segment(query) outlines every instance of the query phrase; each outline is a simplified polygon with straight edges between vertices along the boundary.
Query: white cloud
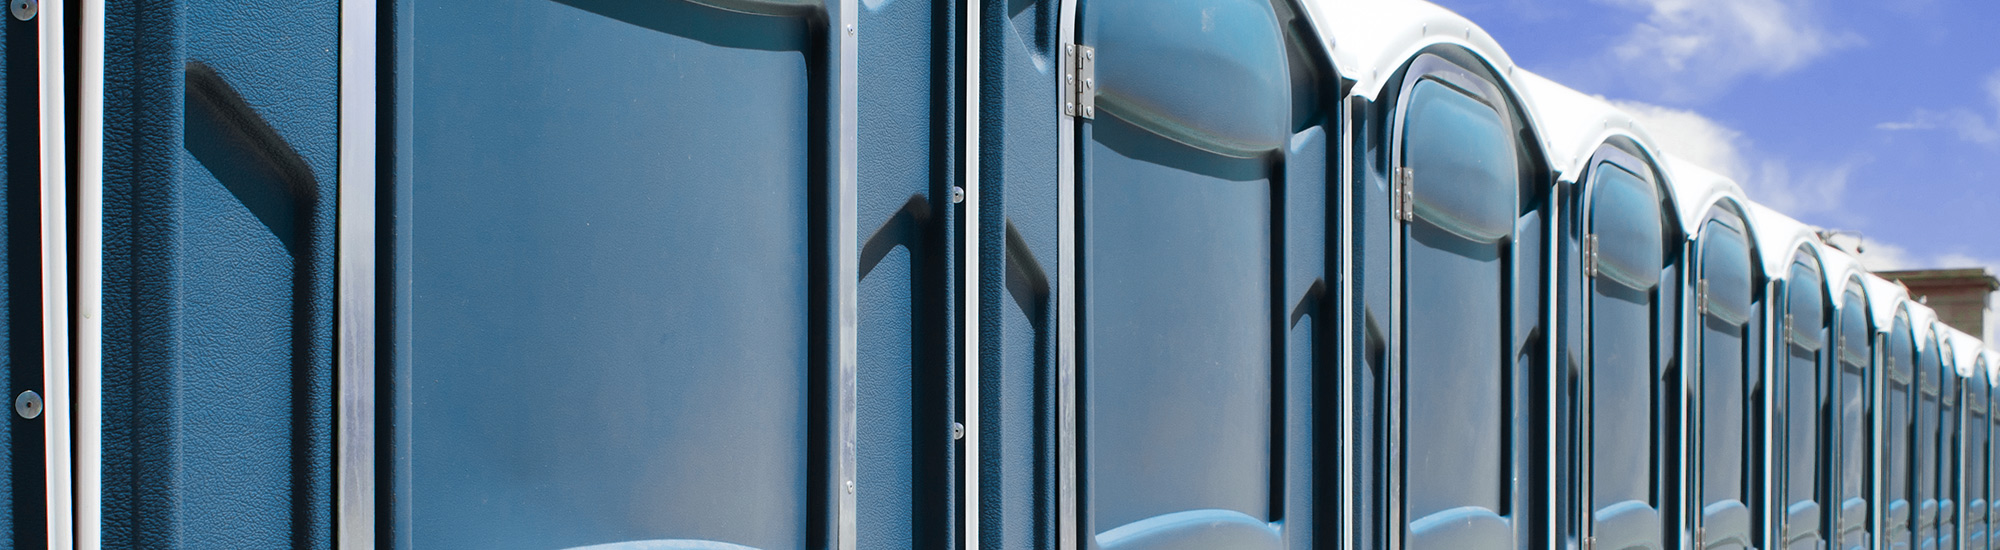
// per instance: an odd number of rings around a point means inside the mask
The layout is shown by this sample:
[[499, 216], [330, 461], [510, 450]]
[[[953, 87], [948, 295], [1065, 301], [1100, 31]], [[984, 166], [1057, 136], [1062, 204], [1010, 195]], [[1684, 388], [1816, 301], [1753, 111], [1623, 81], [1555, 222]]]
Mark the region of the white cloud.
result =
[[1692, 111], [1639, 102], [1613, 100], [1612, 104], [1635, 117], [1665, 152], [1729, 177], [1742, 186], [1751, 199], [1793, 216], [1843, 213], [1842, 204], [1852, 171], [1863, 162], [1859, 159], [1849, 159], [1826, 165], [1814, 165], [1804, 170], [1795, 170], [1786, 158], [1765, 158], [1741, 132]]
[[1857, 35], [1830, 30], [1819, 23], [1809, 0], [1597, 0], [1604, 3], [1646, 11], [1646, 19], [1624, 32], [1600, 62], [1600, 67], [1623, 79], [1639, 79], [1629, 87], [1655, 94], [1668, 101], [1683, 101], [1713, 96], [1744, 77], [1773, 76], [1792, 71], [1828, 53], [1861, 42]]
[[1972, 143], [1986, 145], [2000, 144], [2000, 70], [1995, 70], [1981, 84], [1992, 111], [1991, 116], [1974, 109], [1961, 107], [1941, 111], [1919, 108], [1906, 120], [1897, 122], [1883, 122], [1875, 126], [1878, 130], [1893, 131], [1911, 131], [1932, 130], [1941, 128], [1953, 131], [1962, 140]]

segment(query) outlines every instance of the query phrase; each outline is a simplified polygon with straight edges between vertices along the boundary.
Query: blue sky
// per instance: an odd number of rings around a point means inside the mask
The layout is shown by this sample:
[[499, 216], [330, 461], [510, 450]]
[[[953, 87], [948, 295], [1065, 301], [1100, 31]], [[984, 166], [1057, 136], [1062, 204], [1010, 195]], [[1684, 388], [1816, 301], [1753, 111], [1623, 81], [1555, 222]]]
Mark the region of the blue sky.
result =
[[1432, 0], [1473, 20], [1497, 39], [1519, 65], [1588, 93], [1611, 99], [1637, 115], [1668, 152], [1700, 162], [1738, 180], [1752, 197], [1815, 226], [1862, 232], [1867, 242], [1864, 262], [1877, 269], [1986, 266], [2000, 272], [2000, 2], [1989, 0], [1890, 0], [1829, 2], [1814, 0]]

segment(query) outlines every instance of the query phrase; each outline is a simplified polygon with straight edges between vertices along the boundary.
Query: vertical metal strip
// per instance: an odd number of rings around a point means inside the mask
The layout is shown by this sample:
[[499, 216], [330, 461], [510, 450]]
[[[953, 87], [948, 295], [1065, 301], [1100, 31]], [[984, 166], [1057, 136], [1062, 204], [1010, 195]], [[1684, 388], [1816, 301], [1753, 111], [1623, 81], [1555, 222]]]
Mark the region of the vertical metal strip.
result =
[[850, 550], [856, 546], [856, 475], [858, 323], [858, 246], [857, 175], [858, 0], [838, 2], [835, 37], [837, 81], [836, 91], [837, 117], [836, 192], [830, 195], [837, 201], [834, 234], [834, 282], [837, 348], [833, 358], [837, 365], [834, 405], [836, 417], [836, 474], [843, 488], [836, 491], [835, 549]]
[[[1082, 520], [1078, 496], [1079, 470], [1076, 356], [1076, 216], [1079, 118], [1059, 113], [1058, 244], [1057, 337], [1058, 447], [1058, 477], [1057, 536], [1058, 550], [1077, 550], [1080, 546]], [[1058, 42], [1065, 45], [1077, 42], [1076, 0], [1052, 0], [1059, 2]], [[1063, 55], [1055, 89], [1066, 90], [1060, 83], [1062, 77], [1074, 69], [1074, 55]]]
[[83, 0], [81, 14], [78, 138], [78, 180], [76, 278], [76, 306], [81, 316], [76, 323], [76, 357], [75, 548], [93, 550], [101, 544], [102, 340], [101, 300], [102, 276], [102, 190], [103, 86], [105, 10], [104, 0]]
[[1352, 282], [1357, 279], [1354, 255], [1358, 223], [1355, 215], [1353, 178], [1355, 163], [1353, 152], [1355, 115], [1364, 99], [1353, 96], [1341, 102], [1338, 121], [1340, 134], [1335, 140], [1339, 157], [1335, 178], [1338, 183], [1337, 198], [1342, 231], [1334, 237], [1339, 241], [1339, 272], [1336, 277], [1339, 339], [1337, 344], [1338, 386], [1338, 480], [1339, 548], [1360, 548], [1356, 535], [1359, 530], [1355, 513], [1356, 474], [1354, 465], [1362, 459], [1355, 454], [1353, 424], [1359, 412], [1355, 405], [1354, 375], [1355, 371], [1353, 346], [1357, 344], [1355, 339], [1354, 302], [1360, 296]]
[[67, 126], [66, 64], [65, 7], [64, 0], [43, 0], [37, 14], [39, 55], [38, 64], [40, 91], [39, 98], [41, 202], [41, 254], [43, 377], [45, 443], [44, 447], [48, 545], [54, 550], [73, 547], [73, 482], [71, 456], [72, 421], [70, 342], [70, 286], [68, 256], [69, 246]]
[[[1762, 497], [1767, 509], [1773, 508], [1772, 504], [1777, 496], [1775, 489], [1775, 479], [1778, 473], [1775, 464], [1775, 406], [1779, 385], [1775, 378], [1775, 350], [1783, 344], [1778, 339], [1784, 330], [1777, 318], [1780, 287], [1775, 279], [1767, 281], [1764, 307], [1765, 313], [1763, 349], [1759, 350], [1763, 364], [1758, 367], [1762, 372], [1765, 388], [1762, 425], [1764, 450], [1761, 467], [1763, 480]], [[1783, 520], [1767, 512], [1762, 548], [1775, 548], [1779, 538], [1776, 534]]]
[[959, 166], [965, 197], [959, 227], [960, 278], [956, 290], [959, 297], [958, 319], [961, 339], [958, 351], [962, 373], [958, 378], [962, 398], [960, 404], [964, 437], [959, 446], [963, 484], [957, 494], [962, 515], [960, 550], [980, 549], [980, 417], [981, 403], [980, 382], [983, 378], [979, 361], [981, 351], [979, 319], [983, 309], [979, 267], [981, 254], [980, 185], [981, 58], [983, 54], [981, 34], [983, 0], [962, 0], [958, 3], [963, 11], [959, 16], [963, 40], [959, 60], [962, 77], [958, 120], [962, 149]]
[[1563, 539], [1565, 534], [1560, 531], [1561, 516], [1569, 512], [1559, 507], [1561, 489], [1568, 486], [1558, 478], [1559, 439], [1563, 436], [1558, 430], [1558, 416], [1562, 374], [1566, 369], [1562, 363], [1561, 349], [1563, 330], [1563, 318], [1560, 299], [1563, 291], [1561, 265], [1564, 210], [1568, 187], [1558, 181], [1551, 195], [1545, 240], [1544, 268], [1547, 279], [1545, 286], [1545, 334], [1553, 335], [1544, 339], [1548, 376], [1544, 382], [1548, 405], [1544, 413], [1545, 444], [1544, 477], [1544, 529], [1550, 546]]
[[376, 298], [376, 169], [378, 12], [376, 0], [343, 0], [341, 8], [338, 203], [337, 359], [336, 544], [343, 550], [372, 550], [376, 541]]

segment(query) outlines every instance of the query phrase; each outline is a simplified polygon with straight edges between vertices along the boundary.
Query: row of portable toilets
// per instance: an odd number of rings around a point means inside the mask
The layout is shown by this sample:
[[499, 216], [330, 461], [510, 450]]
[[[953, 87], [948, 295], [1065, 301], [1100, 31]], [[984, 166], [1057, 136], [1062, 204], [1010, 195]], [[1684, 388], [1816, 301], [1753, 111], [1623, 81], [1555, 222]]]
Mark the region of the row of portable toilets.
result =
[[1755, 204], [1729, 179], [1671, 157], [1626, 113], [1519, 68], [1473, 23], [1416, 0], [240, 0], [15, 0], [1, 30], [0, 350], [16, 415], [0, 432], [0, 548], [105, 548], [1102, 549], [1987, 549], [1996, 497], [1992, 353], [1798, 222]]

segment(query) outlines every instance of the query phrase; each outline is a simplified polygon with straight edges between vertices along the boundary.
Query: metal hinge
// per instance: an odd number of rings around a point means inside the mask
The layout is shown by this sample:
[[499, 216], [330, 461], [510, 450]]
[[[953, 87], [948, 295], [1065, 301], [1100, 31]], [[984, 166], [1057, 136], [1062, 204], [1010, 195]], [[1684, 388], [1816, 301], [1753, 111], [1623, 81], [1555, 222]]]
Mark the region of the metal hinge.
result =
[[1583, 237], [1582, 248], [1582, 264], [1585, 278], [1596, 278], [1599, 273], [1599, 249], [1599, 240], [1596, 234], [1587, 234]]
[[1695, 530], [1694, 539], [1694, 549], [1700, 550], [1705, 548], [1705, 528], [1699, 527]]
[[1414, 222], [1414, 169], [1409, 167], [1400, 167], [1393, 172], [1390, 193], [1391, 213], [1393, 218], [1401, 222]]
[[1595, 545], [1595, 536], [1587, 536], [1583, 538], [1581, 550], [1593, 550]]
[[1794, 317], [1792, 313], [1786, 313], [1779, 328], [1781, 333], [1782, 345], [1788, 347], [1793, 343], [1792, 334], [1792, 329], [1794, 325]]
[[1095, 118], [1095, 87], [1094, 48], [1075, 44], [1066, 44], [1065, 49], [1065, 61], [1069, 71], [1065, 74], [1063, 98], [1065, 115], [1091, 119]]
[[1696, 310], [1698, 315], [1707, 315], [1708, 311], [1709, 289], [1707, 279], [1699, 279], [1696, 284], [1694, 301]]

